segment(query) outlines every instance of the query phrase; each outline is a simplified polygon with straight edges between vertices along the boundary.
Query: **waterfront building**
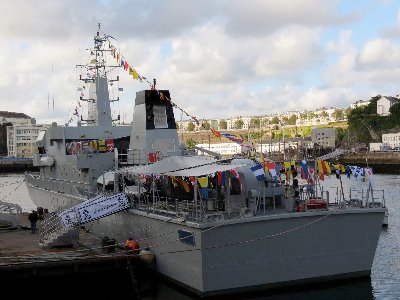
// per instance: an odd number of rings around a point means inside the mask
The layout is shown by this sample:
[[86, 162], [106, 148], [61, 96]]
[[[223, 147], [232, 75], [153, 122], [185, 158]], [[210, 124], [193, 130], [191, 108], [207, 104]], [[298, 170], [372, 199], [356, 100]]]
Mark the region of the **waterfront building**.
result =
[[8, 156], [21, 157], [32, 157], [37, 151], [36, 141], [39, 135], [39, 131], [44, 131], [48, 126], [43, 125], [31, 124], [25, 125], [17, 125], [7, 126], [7, 146]]
[[311, 130], [311, 139], [314, 144], [318, 144], [326, 148], [330, 147], [333, 148], [335, 147], [336, 139], [336, 128], [315, 128]]
[[394, 149], [400, 147], [400, 132], [396, 132], [398, 133], [394, 133], [382, 134], [382, 143], [384, 148], [390, 149]]

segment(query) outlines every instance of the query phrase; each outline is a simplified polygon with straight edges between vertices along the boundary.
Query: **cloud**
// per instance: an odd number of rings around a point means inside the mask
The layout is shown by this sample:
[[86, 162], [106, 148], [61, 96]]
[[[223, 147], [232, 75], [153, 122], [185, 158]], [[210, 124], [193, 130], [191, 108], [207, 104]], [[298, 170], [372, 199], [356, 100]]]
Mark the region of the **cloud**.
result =
[[[233, 115], [265, 114], [329, 104], [345, 106], [359, 97], [381, 89], [391, 90], [399, 73], [396, 62], [398, 58], [398, 45], [389, 38], [373, 38], [363, 41], [360, 48], [351, 41], [358, 33], [350, 27], [359, 21], [360, 15], [356, 12], [341, 14], [337, 0], [271, 1], [229, 1], [225, 0], [185, 1], [106, 0], [36, 1], [21, 0], [17, 6], [12, 2], [3, 2], [0, 33], [6, 43], [0, 50], [0, 97], [3, 110], [22, 112], [37, 118], [39, 122], [55, 121], [63, 123], [70, 118], [78, 99], [77, 88], [80, 71], [74, 65], [87, 63], [87, 50], [90, 46], [100, 20], [103, 31], [117, 39], [112, 41], [121, 51], [130, 64], [150, 80], [156, 77], [158, 89], [170, 89], [173, 100], [188, 112], [198, 117], [227, 117]], [[147, 88], [149, 84], [136, 81], [120, 70], [111, 75], [120, 79], [110, 91], [113, 98], [120, 96], [120, 101], [111, 105], [114, 117], [119, 113], [127, 123], [132, 119], [135, 92]], [[119, 94], [114, 91], [117, 85], [125, 90]], [[56, 102], [54, 112], [52, 108], [53, 96]]]

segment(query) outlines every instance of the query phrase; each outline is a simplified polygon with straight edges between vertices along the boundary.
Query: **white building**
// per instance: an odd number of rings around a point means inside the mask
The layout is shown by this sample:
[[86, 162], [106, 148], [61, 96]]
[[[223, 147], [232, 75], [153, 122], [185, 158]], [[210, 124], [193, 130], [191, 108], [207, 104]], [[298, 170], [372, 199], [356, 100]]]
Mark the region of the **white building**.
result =
[[350, 105], [351, 109], [354, 109], [358, 107], [361, 107], [369, 105], [370, 101], [370, 100], [359, 100], [355, 102]]
[[29, 125], [21, 125], [7, 126], [7, 144], [8, 156], [21, 157], [32, 157], [33, 154], [37, 152], [36, 140], [39, 134], [39, 131], [46, 130], [44, 129], [48, 126], [31, 124]]
[[334, 148], [335, 147], [336, 139], [336, 128], [313, 128], [311, 132], [311, 138], [312, 142], [320, 145], [324, 147], [330, 147]]
[[384, 148], [393, 149], [397, 147], [400, 147], [400, 132], [396, 133], [382, 134], [382, 144]]
[[[219, 143], [217, 144], [197, 144], [196, 146], [204, 149], [209, 150], [222, 155], [227, 156], [241, 153], [241, 147], [239, 144], [235, 143]], [[199, 154], [201, 151], [198, 150]]]
[[391, 106], [400, 102], [400, 101], [398, 98], [387, 96], [381, 96], [381, 97], [377, 102], [377, 114], [381, 115], [382, 116], [388, 116], [390, 113], [389, 109], [390, 111]]

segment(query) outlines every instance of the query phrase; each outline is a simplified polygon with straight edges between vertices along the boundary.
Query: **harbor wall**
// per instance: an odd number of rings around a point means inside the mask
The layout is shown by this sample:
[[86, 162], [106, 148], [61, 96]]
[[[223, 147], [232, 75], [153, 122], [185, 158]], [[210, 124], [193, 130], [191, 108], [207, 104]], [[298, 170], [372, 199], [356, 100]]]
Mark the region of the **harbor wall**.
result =
[[33, 166], [33, 162], [32, 159], [20, 159], [16, 158], [18, 159], [0, 159], [0, 173], [16, 173], [20, 172], [31, 171], [35, 172], [40, 170], [38, 168]]
[[356, 165], [362, 167], [372, 167], [374, 173], [385, 174], [400, 174], [400, 152], [368, 152], [364, 153], [355, 153], [347, 154], [336, 159], [329, 160], [334, 163], [339, 162], [346, 165]]

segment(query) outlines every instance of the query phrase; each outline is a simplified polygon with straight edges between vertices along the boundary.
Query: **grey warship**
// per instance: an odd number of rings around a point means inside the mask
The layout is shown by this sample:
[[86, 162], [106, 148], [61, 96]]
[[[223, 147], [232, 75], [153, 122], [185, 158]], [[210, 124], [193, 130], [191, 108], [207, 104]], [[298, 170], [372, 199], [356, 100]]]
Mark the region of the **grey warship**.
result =
[[[96, 72], [90, 80], [91, 120], [86, 126], [69, 127], [55, 126], [49, 128], [38, 141], [38, 146], [45, 149], [34, 157], [34, 164], [40, 168], [40, 173], [26, 173], [26, 182], [30, 196], [36, 205], [56, 212], [70, 208], [94, 196], [104, 193], [126, 193], [130, 202], [129, 209], [97, 220], [88, 225], [90, 230], [101, 236], [114, 237], [119, 243], [132, 236], [138, 241], [141, 249], [146, 249], [155, 255], [155, 262], [149, 266], [165, 277], [200, 295], [228, 294], [242, 291], [341, 278], [369, 276], [385, 212], [383, 208], [372, 208], [366, 203], [355, 208], [344, 202], [316, 209], [306, 204], [302, 210], [295, 209], [295, 202], [290, 196], [284, 197], [281, 187], [272, 182], [258, 181], [250, 168], [257, 164], [249, 159], [220, 160], [210, 157], [188, 155], [179, 144], [172, 104], [164, 98], [171, 98], [168, 90], [151, 89], [137, 92], [132, 127], [113, 126], [109, 103], [107, 72], [101, 72], [101, 62], [96, 62]], [[70, 142], [113, 139], [115, 151], [111, 152], [90, 151], [66, 152], [66, 147]], [[198, 179], [209, 175], [208, 196], [204, 195]], [[95, 41], [99, 51], [106, 39], [97, 35]], [[117, 152], [126, 154], [122, 164], [118, 159]], [[222, 173], [226, 175], [223, 181], [218, 182]], [[128, 138], [129, 144], [128, 148], [124, 143]]]

